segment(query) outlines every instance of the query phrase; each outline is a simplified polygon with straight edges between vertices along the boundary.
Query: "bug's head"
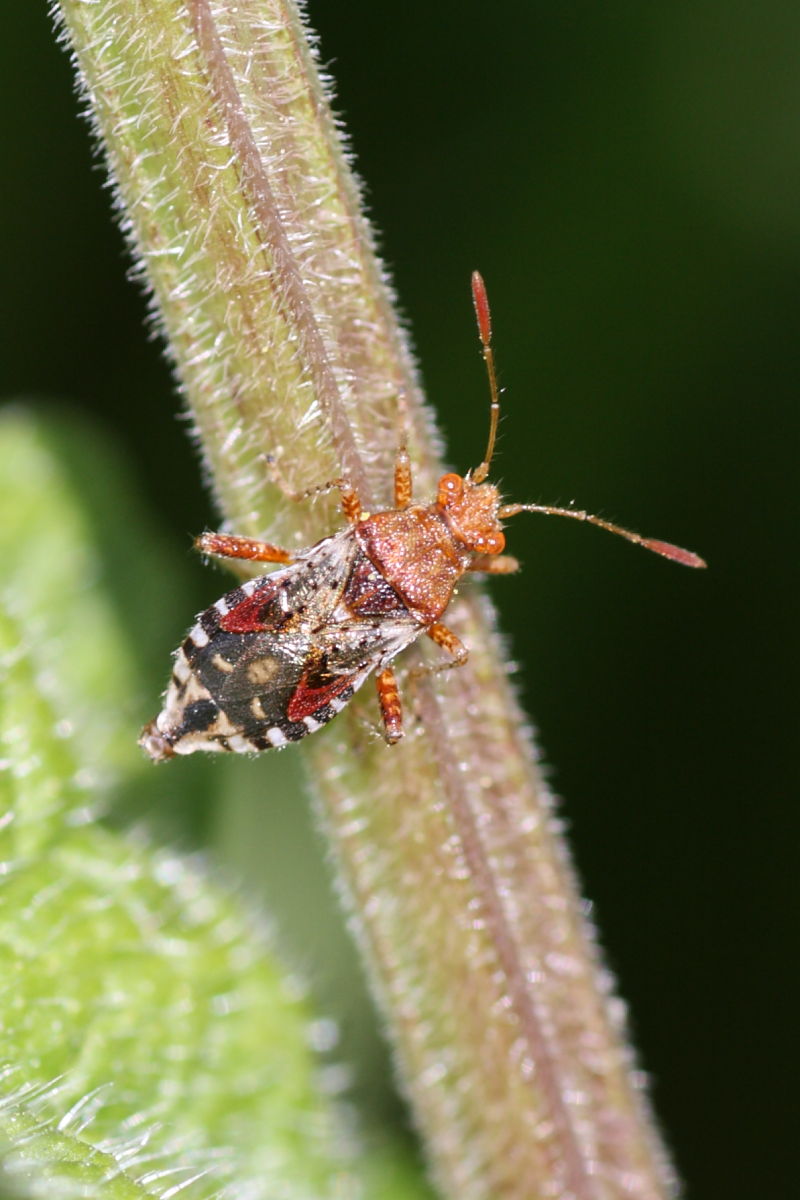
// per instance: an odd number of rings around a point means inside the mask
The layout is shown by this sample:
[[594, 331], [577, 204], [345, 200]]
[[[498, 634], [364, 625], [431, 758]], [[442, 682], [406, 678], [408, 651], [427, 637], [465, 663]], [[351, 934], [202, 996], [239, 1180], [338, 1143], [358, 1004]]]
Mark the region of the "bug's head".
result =
[[465, 478], [451, 472], [440, 477], [437, 492], [437, 503], [446, 515], [448, 523], [460, 541], [469, 549], [477, 553], [493, 555], [502, 553], [505, 546], [505, 538], [499, 522], [500, 494], [496, 486], [490, 483], [477, 482], [468, 474]]

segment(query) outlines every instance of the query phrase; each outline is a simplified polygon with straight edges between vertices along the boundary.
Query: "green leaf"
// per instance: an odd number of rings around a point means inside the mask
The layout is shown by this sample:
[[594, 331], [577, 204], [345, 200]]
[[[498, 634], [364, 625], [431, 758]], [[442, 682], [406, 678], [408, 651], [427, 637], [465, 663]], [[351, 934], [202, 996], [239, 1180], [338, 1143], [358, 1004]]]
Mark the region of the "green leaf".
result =
[[[138, 638], [124, 627], [123, 615], [110, 600], [108, 564], [98, 551], [94, 531], [99, 512], [116, 521], [116, 538], [129, 557], [143, 557], [129, 528], [126, 490], [117, 484], [111, 504], [108, 486], [103, 487], [105, 501], [90, 505], [74, 487], [74, 473], [82, 473], [81, 492], [90, 492], [115, 467], [101, 438], [85, 425], [54, 418], [37, 422], [22, 408], [8, 408], [0, 419], [0, 549], [4, 570], [0, 600], [9, 620], [17, 624], [17, 645], [35, 675], [36, 689], [49, 702], [59, 737], [75, 739], [80, 760], [104, 774], [93, 779], [94, 784], [113, 782], [120, 768], [138, 765], [129, 727], [139, 697]], [[61, 452], [79, 437], [81, 441], [79, 466]]]
[[[0, 468], [4, 514], [2, 549], [7, 569], [0, 599], [0, 755], [0, 1145], [5, 1145], [0, 1174], [0, 1196], [114, 1198], [145, 1196], [315, 1198], [358, 1195], [351, 1137], [320, 1081], [324, 1076], [314, 1056], [312, 1015], [297, 983], [274, 958], [264, 926], [210, 880], [204, 864], [99, 824], [96, 814], [111, 782], [137, 789], [144, 805], [158, 770], [133, 755], [138, 724], [132, 713], [141, 685], [130, 639], [104, 584], [106, 565], [89, 538], [95, 520], [53, 450], [59, 430], [20, 410], [0, 418]], [[128, 519], [126, 541], [135, 560], [145, 537]], [[377, 1194], [411, 1196], [412, 1186], [376, 1190]], [[118, 498], [107, 489], [104, 504], [113, 512]]]

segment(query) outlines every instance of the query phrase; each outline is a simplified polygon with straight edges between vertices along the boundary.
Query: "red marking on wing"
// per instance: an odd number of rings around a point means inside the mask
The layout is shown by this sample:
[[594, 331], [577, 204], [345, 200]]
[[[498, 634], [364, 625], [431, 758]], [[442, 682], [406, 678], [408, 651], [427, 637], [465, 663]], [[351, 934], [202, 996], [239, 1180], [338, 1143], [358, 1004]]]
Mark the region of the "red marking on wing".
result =
[[312, 715], [350, 687], [353, 679], [353, 675], [339, 675], [332, 677], [330, 681], [318, 687], [311, 686], [308, 682], [308, 672], [306, 672], [300, 681], [287, 706], [286, 714], [289, 720], [295, 722]]
[[275, 595], [276, 589], [274, 584], [268, 584], [256, 591], [218, 619], [220, 626], [224, 631], [241, 634], [259, 632], [277, 627], [272, 613], [265, 614], [264, 610]]

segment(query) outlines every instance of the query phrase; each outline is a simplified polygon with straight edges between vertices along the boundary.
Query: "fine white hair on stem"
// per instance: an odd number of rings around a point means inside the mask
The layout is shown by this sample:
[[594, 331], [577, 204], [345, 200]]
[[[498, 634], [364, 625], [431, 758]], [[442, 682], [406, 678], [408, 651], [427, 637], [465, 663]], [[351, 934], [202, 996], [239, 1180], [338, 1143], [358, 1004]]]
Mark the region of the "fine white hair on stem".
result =
[[[428, 497], [438, 468], [438, 446], [369, 228], [300, 16], [289, 0], [104, 0], [103, 5], [63, 0], [59, 6], [112, 171], [126, 228], [149, 288], [222, 515], [233, 531], [291, 547], [330, 533], [334, 501], [287, 504], [263, 468], [263, 455], [281, 447], [281, 469], [296, 492], [345, 473], [369, 506], [388, 500], [402, 402], [416, 487]], [[471, 651], [466, 667], [419, 683], [415, 732], [394, 749], [365, 739], [358, 701], [307, 747], [323, 822], [417, 1126], [442, 1194], [465, 1200], [529, 1200], [532, 1195], [570, 1196], [577, 1200], [663, 1200], [675, 1190], [610, 989], [536, 761], [532, 738], [518, 708], [488, 602], [471, 586], [448, 611], [448, 624]]]

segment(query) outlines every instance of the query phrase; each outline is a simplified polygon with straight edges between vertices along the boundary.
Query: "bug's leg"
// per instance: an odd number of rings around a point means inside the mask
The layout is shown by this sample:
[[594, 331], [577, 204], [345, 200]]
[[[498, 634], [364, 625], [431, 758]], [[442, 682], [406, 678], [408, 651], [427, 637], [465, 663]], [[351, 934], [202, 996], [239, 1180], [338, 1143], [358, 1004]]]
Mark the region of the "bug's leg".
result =
[[516, 572], [520, 565], [518, 560], [512, 556], [506, 555], [484, 555], [476, 554], [467, 570], [473, 573], [483, 573], [489, 575], [504, 575]]
[[435, 621], [426, 631], [426, 635], [436, 644], [452, 656], [451, 661], [444, 663], [432, 668], [434, 672], [445, 670], [464, 665], [469, 657], [469, 650], [457, 636], [445, 624]]
[[391, 667], [386, 667], [376, 675], [376, 681], [377, 692], [384, 728], [385, 739], [390, 744], [396, 743], [404, 736], [402, 707], [395, 674]]
[[457, 636], [447, 626], [439, 622], [435, 622], [424, 631], [432, 641], [446, 651], [451, 657], [449, 661], [434, 665], [428, 665], [414, 668], [410, 673], [411, 678], [419, 678], [426, 675], [433, 674], [459, 667], [465, 664], [469, 656], [469, 650]]
[[253, 561], [289, 564], [294, 561], [294, 556], [286, 549], [256, 539], [221, 533], [207, 532], [195, 539], [195, 548], [202, 553], [227, 558], [247, 559]]
[[275, 459], [272, 455], [265, 456], [272, 480], [280, 489], [286, 497], [294, 502], [300, 502], [313, 496], [323, 494], [336, 488], [340, 493], [342, 510], [349, 523], [355, 524], [362, 518], [363, 509], [358, 494], [349, 481], [343, 476], [300, 491], [295, 491], [289, 487], [279, 468]]
[[399, 510], [407, 508], [411, 502], [412, 496], [412, 476], [410, 459], [406, 445], [402, 443], [399, 448], [395, 459], [394, 480], [394, 500], [395, 508]]
[[406, 509], [411, 504], [413, 486], [410, 456], [408, 452], [408, 442], [411, 429], [411, 424], [406, 399], [402, 392], [397, 395], [397, 404], [399, 435], [398, 447], [395, 458], [394, 475], [394, 507], [398, 510]]
[[346, 479], [335, 480], [333, 485], [339, 488], [342, 511], [349, 523], [356, 524], [362, 519], [363, 509], [358, 493]]
[[446, 651], [451, 657], [448, 661], [434, 665], [425, 665], [412, 668], [407, 674], [412, 700], [416, 708], [417, 682], [424, 677], [462, 666], [467, 662], [469, 655], [469, 650], [457, 636], [443, 623], [435, 622], [425, 631], [427, 636], [437, 645]]

